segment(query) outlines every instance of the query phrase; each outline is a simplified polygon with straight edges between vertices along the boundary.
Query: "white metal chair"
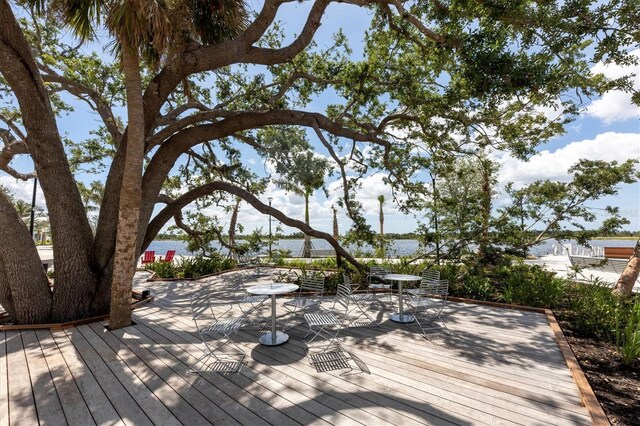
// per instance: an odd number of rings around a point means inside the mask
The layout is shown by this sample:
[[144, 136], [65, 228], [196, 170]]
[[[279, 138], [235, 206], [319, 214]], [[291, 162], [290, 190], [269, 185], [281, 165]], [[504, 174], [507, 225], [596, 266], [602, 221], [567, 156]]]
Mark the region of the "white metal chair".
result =
[[383, 268], [378, 266], [370, 266], [367, 276], [368, 288], [370, 290], [386, 290], [389, 296], [389, 300], [391, 301], [392, 291], [392, 284], [384, 281], [384, 275], [390, 274], [390, 272]]
[[449, 284], [447, 280], [426, 280], [422, 279], [420, 286], [419, 291], [416, 295], [411, 295], [407, 300], [407, 312], [413, 314], [416, 320], [407, 326], [417, 325], [420, 329], [422, 334], [426, 336], [426, 330], [442, 328], [448, 333], [448, 329], [442, 317], [442, 312], [447, 301]]
[[[304, 319], [313, 335], [311, 339], [307, 341], [307, 347], [318, 337], [323, 336], [328, 339], [328, 343], [319, 353], [325, 352], [334, 344], [340, 346], [341, 342], [338, 335], [343, 325], [350, 322], [348, 315], [351, 298], [351, 294], [350, 289], [340, 283], [338, 287], [333, 311], [321, 311], [304, 314]], [[341, 305], [343, 312], [336, 310], [336, 305]]]
[[311, 274], [302, 276], [299, 288], [298, 296], [284, 303], [285, 308], [290, 312], [292, 316], [287, 322], [284, 327], [284, 329], [288, 329], [292, 328], [291, 323], [296, 317], [301, 317], [306, 312], [313, 309], [317, 309], [320, 305], [324, 291], [325, 280], [323, 274]]
[[[424, 269], [422, 273], [422, 278], [421, 282], [432, 282], [440, 280], [440, 271], [432, 269]], [[410, 295], [415, 296], [420, 296], [420, 288], [409, 288], [404, 290], [404, 292]]]
[[[205, 346], [203, 353], [189, 369], [189, 373], [208, 373], [217, 372], [221, 373], [236, 372], [240, 370], [245, 355], [241, 348], [233, 342], [232, 338], [244, 323], [244, 317], [225, 317], [232, 309], [231, 303], [220, 313], [216, 315], [212, 306], [209, 293], [205, 291], [199, 291], [192, 297], [191, 302], [192, 317], [201, 338]], [[232, 345], [236, 350], [226, 351], [222, 350]], [[213, 359], [213, 362], [206, 362]]]
[[[344, 272], [343, 277], [344, 286], [349, 289], [349, 296], [352, 303], [353, 301], [353, 307], [346, 313], [349, 318], [351, 324], [361, 325], [359, 319], [364, 316], [370, 321], [365, 324], [379, 326], [378, 321], [371, 317], [367, 311], [368, 310], [361, 305], [367, 304], [370, 306], [373, 304], [381, 305], [375, 297], [373, 293], [367, 292], [354, 293], [360, 287], [352, 283], [350, 277]], [[356, 310], [361, 312], [354, 318], [351, 313]], [[335, 308], [335, 304], [338, 302], [337, 297], [334, 302], [334, 310]]]
[[[233, 298], [243, 314], [246, 322], [255, 328], [261, 330], [270, 320], [270, 318], [265, 317], [259, 310], [264, 302], [270, 298], [268, 295], [253, 295], [249, 294], [243, 289], [238, 289], [233, 291]], [[258, 321], [251, 318], [251, 317], [256, 311], [258, 316]]]

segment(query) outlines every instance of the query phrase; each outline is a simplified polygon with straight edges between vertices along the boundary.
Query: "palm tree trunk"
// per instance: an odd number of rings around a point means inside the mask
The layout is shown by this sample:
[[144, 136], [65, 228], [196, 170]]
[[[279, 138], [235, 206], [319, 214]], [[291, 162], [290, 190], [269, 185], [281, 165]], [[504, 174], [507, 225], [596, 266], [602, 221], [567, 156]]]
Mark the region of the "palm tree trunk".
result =
[[142, 171], [142, 166], [144, 154], [144, 123], [142, 91], [139, 66], [139, 58], [137, 49], [123, 45], [122, 54], [122, 59], [127, 99], [128, 127], [128, 133], [125, 164], [120, 195], [118, 221], [114, 259], [114, 266], [111, 293], [111, 305], [109, 325], [110, 329], [125, 327], [131, 324], [131, 298], [132, 282], [135, 271], [137, 256], [136, 247], [140, 210]]
[[629, 260], [625, 268], [614, 287], [613, 292], [623, 296], [630, 296], [635, 283], [640, 273], [640, 237], [636, 243], [633, 255]]
[[[309, 235], [305, 234], [303, 248], [303, 258], [311, 258], [311, 240]], [[305, 190], [305, 223], [308, 227], [310, 222], [309, 213], [309, 191]]]
[[236, 249], [236, 241], [235, 237], [236, 235], [237, 221], [241, 200], [240, 198], [236, 198], [232, 213], [230, 220], [229, 228], [228, 232], [229, 236], [229, 244], [233, 247], [230, 251], [230, 255], [232, 259], [238, 260], [238, 253]]
[[478, 255], [480, 263], [485, 262], [486, 252], [489, 242], [489, 224], [491, 212], [491, 182], [490, 178], [491, 168], [488, 160], [483, 159], [481, 162], [481, 169], [483, 182], [482, 183], [482, 189], [481, 212], [482, 218], [480, 239], [479, 240]]
[[384, 195], [383, 197], [382, 195], [378, 197], [379, 203], [379, 215], [380, 237], [380, 254], [382, 258], [386, 257], [385, 251], [384, 230], [384, 214], [383, 209], [384, 199]]

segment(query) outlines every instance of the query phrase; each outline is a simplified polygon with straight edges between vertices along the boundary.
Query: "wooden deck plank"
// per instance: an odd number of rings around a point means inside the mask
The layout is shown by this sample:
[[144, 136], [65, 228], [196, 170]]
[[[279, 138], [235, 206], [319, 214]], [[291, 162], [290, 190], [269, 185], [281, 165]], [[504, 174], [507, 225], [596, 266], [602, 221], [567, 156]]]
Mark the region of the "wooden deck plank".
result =
[[[519, 364], [519, 360], [514, 359], [515, 365], [511, 365], [507, 366], [503, 365], [486, 369], [488, 374], [493, 375], [502, 373], [504, 379], [509, 379], [515, 375], [517, 379], [519, 374], [523, 377], [522, 381], [534, 385], [541, 381], [549, 384], [543, 386], [545, 392], [549, 390], [554, 390], [558, 387], [566, 387], [571, 392], [575, 392], [575, 383], [566, 369], [562, 370], [544, 371], [540, 372], [540, 367], [537, 363], [535, 366], [535, 372], [529, 368], [525, 368]], [[407, 349], [412, 350], [411, 346], [405, 345], [407, 338], [413, 339], [413, 343], [419, 343], [425, 340], [415, 332], [407, 332], [401, 337], [395, 336], [390, 332], [396, 329], [403, 330], [404, 328], [393, 323], [393, 325], [383, 325], [382, 329], [386, 333], [379, 333], [376, 343], [380, 343], [396, 349], [401, 344], [403, 349]], [[485, 362], [485, 357], [470, 359], [465, 364], [464, 360], [468, 358], [467, 353], [472, 352], [474, 348], [470, 347], [461, 352], [458, 357], [447, 357], [446, 362], [452, 361], [465, 370], [479, 368], [484, 368], [476, 361]], [[436, 356], [440, 356], [442, 352], [441, 348], [431, 352]], [[493, 357], [488, 360], [495, 363]], [[527, 377], [535, 380], [525, 380], [526, 376]], [[163, 307], [163, 302], [159, 302], [158, 304]], [[491, 356], [495, 353], [492, 349]]]
[[[273, 407], [285, 412], [291, 417], [304, 424], [311, 422], [321, 423], [325, 422], [321, 418], [323, 413], [333, 415], [338, 418], [340, 424], [349, 424], [351, 419], [338, 412], [333, 411], [327, 412], [327, 408], [313, 400], [303, 399], [303, 396], [286, 385], [276, 380], [272, 377], [268, 377], [258, 374], [250, 368], [243, 368], [242, 374], [229, 376], [229, 380], [233, 381], [241, 388], [252, 387], [250, 383], [259, 384], [263, 388], [258, 392], [254, 393], [261, 398], [269, 398], [265, 401], [272, 403]], [[195, 353], [191, 362], [195, 361], [195, 355], [201, 350], [198, 346], [198, 340], [188, 330], [180, 330], [178, 333], [184, 341], [190, 343], [193, 347]], [[304, 409], [300, 408], [301, 403], [304, 403]], [[175, 328], [172, 332], [176, 333]]]
[[[78, 387], [82, 393], [95, 422], [100, 425], [123, 425], [125, 424], [102, 389], [91, 371], [83, 361], [80, 355], [73, 345], [70, 339], [63, 330], [51, 332], [51, 334], [63, 357]], [[46, 331], [42, 330], [37, 332], [41, 333]]]
[[[149, 368], [143, 361], [111, 332], [106, 330], [100, 323], [87, 324], [92, 331], [104, 341], [117, 356], [141, 381], [174, 416], [183, 424], [204, 425], [211, 424], [208, 420], [192, 407], [190, 403], [183, 398], [181, 394], [177, 392], [162, 379], [154, 370]], [[119, 331], [125, 333], [128, 327]]]
[[[218, 406], [220, 398], [210, 390], [215, 389], [210, 383], [196, 375], [187, 373], [188, 366], [177, 361], [158, 343], [145, 336], [139, 329], [140, 323], [126, 331], [127, 339], [125, 333], [117, 330], [113, 332], [124, 343], [139, 356], [146, 364], [160, 375], [175, 389], [180, 391], [189, 402], [203, 415], [214, 424], [241, 424], [236, 420]], [[239, 417], [247, 424], [256, 424], [257, 418]]]
[[[425, 409], [426, 411], [421, 413], [420, 416], [430, 418], [429, 423], [443, 423], [443, 418], [451, 417], [451, 421], [456, 425], [455, 418], [450, 416], [446, 413], [432, 407], [426, 406], [417, 400], [415, 401], [409, 401], [408, 404], [410, 405], [415, 402], [414, 406], [420, 409]], [[290, 367], [298, 364], [307, 362], [303, 349], [299, 349], [297, 353], [292, 357], [284, 362], [281, 360], [277, 360], [284, 365]], [[182, 322], [180, 317], [173, 316], [170, 321], [174, 326]], [[277, 348], [285, 351], [289, 351], [291, 346], [288, 342], [287, 345]], [[161, 323], [167, 322], [169, 321], [156, 315], [155, 319]], [[265, 349], [268, 351], [271, 350], [272, 354], [274, 348], [264, 348], [260, 347], [260, 350]], [[371, 392], [371, 387], [369, 388], [365, 388], [365, 392]], [[185, 327], [189, 327], [188, 322], [184, 321]], [[313, 370], [314, 376], [319, 375]], [[328, 374], [323, 374], [322, 377], [328, 376]], [[381, 390], [384, 395], [384, 389], [381, 389]], [[312, 370], [310, 365], [308, 370]], [[374, 389], [379, 386], [373, 386]], [[371, 403], [366, 406], [371, 406]], [[142, 315], [142, 312], [138, 313]]]
[[[435, 333], [427, 340], [414, 330], [388, 320], [389, 310], [372, 312], [383, 321], [380, 328], [354, 328], [341, 331], [344, 346], [369, 369], [370, 374], [355, 371], [341, 376], [346, 370], [319, 372], [309, 363], [300, 327], [291, 331], [289, 343], [274, 348], [257, 344], [260, 332], [243, 328], [234, 339], [247, 356], [239, 374], [188, 374], [188, 368], [204, 349], [191, 318], [189, 299], [197, 287], [211, 288], [222, 309], [229, 306], [228, 288], [249, 283], [268, 282], [268, 276], [259, 277], [244, 271], [193, 282], [145, 282], [136, 276], [136, 288], [152, 290], [156, 301], [134, 312], [137, 325], [107, 333], [99, 322], [53, 333], [45, 331], [0, 332], [0, 426], [10, 426], [15, 418], [26, 424], [41, 422], [59, 423], [68, 411], [64, 400], [76, 398], [76, 409], [100, 424], [148, 425], [152, 424], [291, 425], [299, 424], [348, 425], [495, 424], [558, 425], [590, 424], [587, 410], [580, 406], [579, 394], [545, 315], [464, 303], [449, 303], [445, 311], [451, 335]], [[14, 398], [13, 389], [23, 390], [16, 395], [30, 394], [32, 405]], [[278, 322], [283, 325], [287, 313], [278, 308]], [[27, 417], [14, 417], [16, 408], [25, 411]], [[270, 306], [264, 305], [261, 313], [270, 316]], [[65, 394], [64, 387], [77, 389]], [[17, 380], [26, 377], [27, 383]]]
[[[362, 406], [361, 400], [362, 398], [358, 397], [355, 392], [351, 393], [341, 393], [340, 395], [341, 399], [351, 403], [351, 405], [355, 407]], [[319, 381], [323, 381], [323, 379], [318, 377], [316, 373], [316, 377], [310, 376], [308, 381], [302, 383], [302, 386], [314, 386]], [[179, 345], [168, 345], [167, 350], [174, 352], [183, 350], [177, 349]], [[156, 332], [150, 328], [145, 326], [142, 330], [147, 334], [152, 334]], [[390, 422], [394, 424], [411, 424], [405, 421], [407, 418], [405, 417], [403, 422]], [[264, 370], [262, 371], [265, 375], [270, 376], [271, 372]], [[278, 366], [273, 363], [269, 363], [272, 368], [277, 368]], [[178, 338], [177, 336], [171, 336], [171, 342]], [[255, 351], [261, 350], [264, 348], [256, 346]], [[291, 359], [292, 362], [299, 361], [299, 356], [295, 359]], [[389, 414], [390, 409], [384, 409], [385, 414]], [[385, 420], [388, 415], [378, 416]], [[257, 365], [252, 365], [253, 369], [257, 369]], [[140, 328], [142, 324], [138, 324], [138, 328]], [[179, 353], [175, 356], [182, 356]], [[297, 371], [294, 375], [298, 376]], [[282, 361], [280, 358], [276, 361]], [[257, 352], [251, 352], [254, 354]], [[313, 370], [314, 374], [315, 370]]]
[[[91, 324], [90, 326], [96, 334], [101, 334], [102, 338], [111, 348], [143, 382], [167, 407], [182, 423], [197, 424], [211, 424], [206, 416], [202, 414], [186, 399], [182, 397], [181, 389], [186, 394], [191, 386], [188, 382], [182, 383], [175, 389], [170, 383], [171, 377], [178, 378], [175, 374], [170, 373], [167, 366], [161, 362], [153, 363], [147, 362], [139, 355], [141, 351], [135, 351], [124, 342], [131, 340], [130, 333], [135, 331], [133, 326], [124, 329], [101, 333], [101, 324]], [[214, 414], [210, 410], [207, 414]], [[174, 387], [177, 382], [173, 381]]]
[[125, 424], [130, 425], [138, 425], [153, 426], [152, 422], [118, 379], [100, 355], [83, 336], [77, 328], [64, 331], [83, 360], [87, 367], [96, 379], [105, 394]]
[[[503, 384], [502, 378], [509, 381], [509, 386], [515, 389], [520, 389], [529, 393], [536, 393], [548, 397], [550, 392], [563, 398], [574, 396], [577, 402], [576, 389], [574, 382], [568, 382], [566, 387], [555, 384], [550, 384], [546, 381], [540, 384], [538, 377], [520, 378], [513, 374], [496, 374], [495, 370], [491, 370], [487, 368], [482, 368], [477, 364], [472, 365], [455, 363], [457, 357], [445, 354], [442, 348], [428, 342], [422, 338], [417, 341], [407, 338], [388, 339], [379, 337], [374, 330], [363, 328], [348, 329], [349, 334], [367, 339], [376, 338], [379, 344], [387, 344], [402, 351], [408, 360], [422, 360], [426, 361], [420, 366], [429, 370], [442, 372], [460, 378], [469, 380], [475, 383], [479, 380], [489, 383], [493, 382]], [[353, 344], [357, 347], [361, 347], [355, 337]]]
[[7, 367], [8, 368], [7, 360], [6, 339], [6, 332], [0, 330], [0, 426], [9, 426], [9, 417], [10, 413], [9, 408], [8, 377]]
[[178, 426], [182, 424], [176, 417], [145, 385], [136, 374], [127, 367], [118, 356], [110, 348], [88, 325], [83, 325], [76, 328], [91, 345], [100, 355], [112, 372], [137, 403], [142, 411], [146, 414], [153, 423], [169, 426]]
[[6, 331], [6, 343], [8, 374], [9, 412], [10, 413], [9, 424], [17, 424], [34, 425], [38, 424], [38, 418], [32, 386], [30, 379], [28, 364], [24, 351], [20, 331]]
[[[523, 423], [525, 423], [530, 420], [523, 418]], [[504, 412], [503, 411], [503, 415], [505, 415], [508, 413]], [[552, 419], [548, 419], [546, 420], [552, 421]], [[496, 410], [494, 409], [496, 408], [492, 409], [492, 410]], [[535, 414], [536, 414], [535, 410], [534, 413]], [[578, 399], [576, 398], [575, 398], [576, 400]], [[543, 414], [544, 416], [544, 413]]]
[[582, 416], [573, 410], [569, 411], [552, 407], [546, 404], [535, 404], [525, 398], [506, 392], [496, 392], [484, 385], [473, 387], [464, 386], [461, 380], [449, 380], [436, 376], [425, 375], [423, 370], [419, 368], [413, 368], [408, 363], [387, 357], [382, 357], [369, 351], [362, 353], [362, 359], [370, 365], [378, 368], [377, 373], [392, 380], [398, 369], [404, 369], [410, 378], [403, 378], [409, 386], [419, 390], [432, 393], [442, 398], [448, 398], [453, 402], [500, 417], [504, 420], [515, 421], [521, 420], [521, 424], [528, 424], [532, 421], [537, 420], [550, 424], [555, 424], [556, 420], [563, 417], [573, 422], [589, 422], [588, 416]]
[[68, 367], [63, 358], [56, 344], [48, 330], [38, 330], [36, 334], [53, 378], [53, 382], [55, 386], [67, 420], [68, 424], [96, 424], [75, 381], [69, 371]]
[[[498, 374], [507, 379], [514, 377], [520, 381], [526, 382], [528, 378], [532, 378], [539, 382], [551, 383], [555, 386], [565, 386], [573, 390], [575, 385], [569, 373], [563, 369], [545, 370], [541, 371], [534, 365], [535, 371], [528, 367], [522, 366], [519, 360], [502, 365], [498, 365], [492, 356], [494, 352], [492, 347], [491, 352], [486, 355], [479, 356], [472, 353], [473, 345], [463, 346], [456, 345], [456, 341], [451, 344], [446, 336], [442, 337], [436, 334], [431, 337], [435, 340], [433, 346], [428, 346], [420, 349], [427, 352], [429, 357], [443, 358], [443, 360], [453, 362], [462, 369], [484, 371], [488, 374], [493, 375]], [[378, 343], [395, 347], [401, 345], [403, 349], [411, 350], [413, 345], [425, 340], [420, 334], [401, 327], [396, 326], [397, 330], [406, 330], [401, 336], [388, 333], [394, 329], [383, 323], [380, 332], [375, 334], [376, 339], [381, 339]], [[355, 328], [345, 333], [360, 334], [364, 339], [375, 337], [369, 332], [363, 335], [359, 328]], [[457, 352], [454, 357], [443, 351], [443, 348]], [[495, 363], [489, 367], [486, 367], [487, 362]], [[440, 343], [442, 347], [436, 346]]]
[[[216, 403], [222, 408], [230, 413], [242, 424], [276, 424], [280, 422], [290, 425], [293, 420], [288, 416], [273, 408], [269, 405], [271, 394], [269, 393], [255, 395], [250, 392], [256, 389], [242, 389], [233, 382], [225, 383], [231, 379], [230, 375], [221, 376], [211, 375], [192, 375], [200, 378], [193, 383], [209, 395], [214, 395]], [[156, 325], [140, 321], [135, 328], [146, 337], [151, 340], [160, 348], [165, 351], [168, 357], [172, 357], [178, 368], [186, 369], [197, 359], [197, 355], [203, 350], [201, 346], [175, 342], [167, 337], [174, 333], [164, 329], [158, 329]]]
[[[50, 371], [50, 367], [56, 368], [53, 364], [50, 366], [46, 359], [46, 349], [41, 347], [34, 330], [26, 330], [21, 332], [25, 354], [29, 362], [29, 372], [31, 379], [36, 407], [38, 411], [39, 419], [41, 424], [49, 424], [58, 425], [69, 423], [73, 420], [85, 421], [88, 425], [94, 422], [91, 416], [83, 416], [82, 409], [77, 410], [78, 414], [69, 413], [69, 419], [66, 418], [58, 393], [56, 389], [55, 382]], [[73, 396], [80, 397], [73, 401], [83, 406], [84, 401], [76, 387], [76, 392]], [[53, 376], [58, 375], [58, 371], [54, 371]], [[64, 376], [64, 369], [59, 370]]]

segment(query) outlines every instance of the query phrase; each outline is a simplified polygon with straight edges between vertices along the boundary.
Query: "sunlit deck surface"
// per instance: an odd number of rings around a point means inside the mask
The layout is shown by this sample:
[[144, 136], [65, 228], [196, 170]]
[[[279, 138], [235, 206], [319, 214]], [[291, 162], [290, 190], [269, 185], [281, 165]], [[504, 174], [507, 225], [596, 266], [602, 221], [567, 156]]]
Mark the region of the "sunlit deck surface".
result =
[[[52, 333], [48, 330], [0, 332], [0, 425], [57, 424], [87, 425], [92, 424], [244, 424], [248, 425], [331, 424], [403, 425], [420, 424], [514, 424], [535, 425], [592, 423], [585, 408], [580, 405], [579, 394], [544, 315], [468, 304], [449, 303], [445, 313], [450, 335], [434, 332], [428, 340], [406, 326], [388, 321], [389, 311], [377, 313], [382, 320], [380, 328], [351, 328], [342, 333], [346, 349], [360, 360], [361, 369], [318, 372], [306, 358], [302, 328], [292, 330], [290, 342], [273, 348], [258, 345], [259, 330], [240, 331], [237, 341], [247, 355], [240, 373], [196, 375], [187, 373], [188, 368], [201, 354], [203, 348], [190, 315], [190, 296], [202, 285], [217, 293], [238, 285], [269, 281], [269, 275], [258, 276], [246, 270], [194, 282], [143, 282], [140, 275], [136, 288], [149, 288], [157, 300], [133, 313], [136, 325], [110, 333], [100, 322]], [[284, 322], [285, 312], [278, 297], [280, 324]], [[265, 314], [270, 315], [270, 303], [265, 303]]]

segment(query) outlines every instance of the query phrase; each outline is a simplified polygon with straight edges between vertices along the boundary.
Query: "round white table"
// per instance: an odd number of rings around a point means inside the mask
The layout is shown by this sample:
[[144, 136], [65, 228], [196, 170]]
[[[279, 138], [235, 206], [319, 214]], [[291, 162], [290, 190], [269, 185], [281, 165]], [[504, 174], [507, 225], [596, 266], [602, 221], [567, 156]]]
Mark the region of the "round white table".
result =
[[403, 282], [410, 282], [421, 281], [422, 277], [414, 275], [402, 274], [387, 274], [380, 276], [383, 280], [396, 282], [398, 283], [399, 305], [399, 309], [398, 313], [390, 315], [390, 319], [395, 322], [404, 323], [412, 323], [416, 318], [412, 315], [408, 315], [404, 314], [403, 303], [403, 294], [402, 290]]
[[270, 295], [272, 303], [272, 324], [271, 333], [264, 334], [259, 339], [259, 343], [268, 346], [275, 346], [285, 343], [289, 338], [288, 334], [276, 330], [276, 295], [288, 293], [298, 290], [299, 286], [294, 284], [276, 283], [272, 283], [270, 284], [266, 284], [251, 286], [246, 289], [247, 292], [254, 295]]

